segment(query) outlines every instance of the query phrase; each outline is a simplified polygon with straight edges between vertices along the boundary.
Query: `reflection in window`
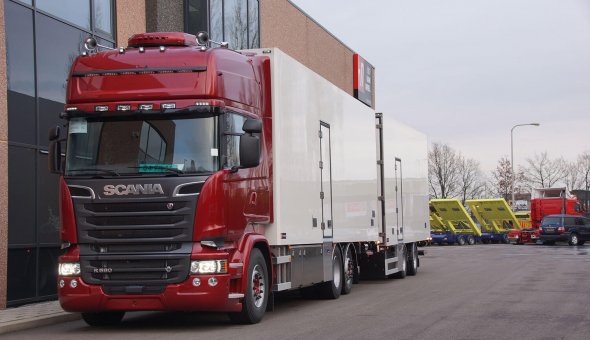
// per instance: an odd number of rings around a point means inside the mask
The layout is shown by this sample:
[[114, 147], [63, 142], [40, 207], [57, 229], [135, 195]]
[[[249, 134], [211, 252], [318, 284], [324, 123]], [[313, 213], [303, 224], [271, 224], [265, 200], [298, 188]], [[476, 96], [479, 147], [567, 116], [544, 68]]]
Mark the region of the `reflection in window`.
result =
[[210, 35], [212, 40], [219, 41], [224, 41], [223, 34], [223, 21], [222, 17], [223, 11], [223, 7], [222, 0], [210, 0]]
[[247, 3], [240, 0], [225, 0], [224, 5], [224, 24], [225, 40], [229, 42], [230, 49], [243, 49], [248, 47], [247, 42], [248, 27], [247, 18]]
[[[258, 48], [260, 45], [259, 22], [259, 0], [188, 0], [186, 10], [187, 33], [194, 34], [208, 26], [209, 35], [213, 41], [227, 41], [232, 49]], [[207, 21], [206, 6], [208, 2], [209, 6], [208, 24]]]
[[87, 29], [90, 29], [90, 1], [70, 0], [36, 0], [36, 7], [41, 10], [45, 11], [55, 16], [70, 22]]
[[94, 4], [93, 10], [95, 29], [100, 30], [112, 36], [112, 21], [111, 4], [111, 0], [94, 0], [93, 4]]
[[260, 47], [259, 44], [259, 4], [258, 0], [249, 0], [248, 3], [248, 39], [249, 43], [248, 44], [248, 48], [256, 48]]
[[148, 122], [143, 122], [140, 138], [140, 143], [139, 147], [140, 151], [139, 158], [139, 163], [145, 163], [147, 164], [164, 162], [166, 151], [166, 142], [160, 133]]

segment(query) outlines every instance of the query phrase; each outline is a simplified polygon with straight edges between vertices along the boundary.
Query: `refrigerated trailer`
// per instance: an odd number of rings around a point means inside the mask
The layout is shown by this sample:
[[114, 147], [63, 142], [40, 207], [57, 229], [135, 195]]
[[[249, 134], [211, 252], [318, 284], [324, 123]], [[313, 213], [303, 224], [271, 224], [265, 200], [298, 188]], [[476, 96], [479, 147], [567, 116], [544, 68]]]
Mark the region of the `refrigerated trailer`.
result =
[[[274, 293], [313, 286], [326, 298], [336, 298], [351, 291], [353, 283], [364, 278], [402, 277], [416, 274], [419, 263], [416, 243], [428, 239], [427, 141], [423, 134], [397, 121], [388, 113], [377, 113], [277, 48], [238, 52], [223, 48], [210, 48], [205, 40], [183, 33], [151, 33], [132, 36], [127, 48], [78, 56], [70, 72], [64, 114], [66, 137], [60, 135], [61, 126], [50, 130], [50, 169], [63, 174], [60, 187], [61, 237], [65, 252], [59, 263], [58, 294], [61, 305], [66, 311], [79, 312], [90, 325], [117, 324], [128, 310], [227, 311], [233, 321], [257, 323], [272, 304]], [[63, 139], [68, 139], [63, 165], [60, 157]]]

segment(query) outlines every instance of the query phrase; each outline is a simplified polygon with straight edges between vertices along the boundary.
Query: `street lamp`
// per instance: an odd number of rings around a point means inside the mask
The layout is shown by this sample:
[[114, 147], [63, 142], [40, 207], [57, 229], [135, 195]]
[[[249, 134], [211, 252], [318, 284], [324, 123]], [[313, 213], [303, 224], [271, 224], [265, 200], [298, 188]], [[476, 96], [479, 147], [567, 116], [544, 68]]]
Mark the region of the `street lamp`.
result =
[[511, 184], [512, 204], [512, 210], [516, 209], [515, 208], [515, 200], [514, 185], [515, 179], [514, 166], [513, 145], [513, 132], [516, 127], [523, 126], [538, 126], [541, 124], [537, 123], [528, 123], [524, 124], [520, 124], [514, 125], [511, 129], [511, 156], [512, 178]]

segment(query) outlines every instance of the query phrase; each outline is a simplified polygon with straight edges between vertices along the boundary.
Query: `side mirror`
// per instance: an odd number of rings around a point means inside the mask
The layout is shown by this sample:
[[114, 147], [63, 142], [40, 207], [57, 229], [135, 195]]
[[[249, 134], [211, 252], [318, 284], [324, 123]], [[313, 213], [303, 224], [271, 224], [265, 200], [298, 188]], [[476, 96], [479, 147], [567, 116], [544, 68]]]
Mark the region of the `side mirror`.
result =
[[49, 137], [48, 135], [50, 141], [48, 153], [48, 167], [50, 172], [56, 174], [62, 174], [61, 148], [62, 150], [60, 138], [61, 128], [58, 126], [55, 127], [50, 129], [49, 132]]
[[262, 130], [262, 124], [260, 121], [252, 119], [247, 119], [244, 123], [243, 128], [244, 134], [240, 138], [239, 153], [240, 151], [240, 168], [250, 168], [258, 166], [260, 164], [261, 148], [260, 138], [253, 133], [260, 133]]

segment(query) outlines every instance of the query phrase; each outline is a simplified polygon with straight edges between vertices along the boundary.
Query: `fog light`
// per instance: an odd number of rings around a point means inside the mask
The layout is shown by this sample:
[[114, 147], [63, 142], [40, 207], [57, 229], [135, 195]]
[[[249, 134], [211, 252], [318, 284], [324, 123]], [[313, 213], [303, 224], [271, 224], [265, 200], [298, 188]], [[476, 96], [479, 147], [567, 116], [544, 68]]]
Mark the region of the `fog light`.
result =
[[218, 280], [214, 277], [212, 277], [208, 279], [208, 284], [212, 287], [216, 286], [218, 284]]
[[65, 282], [62, 278], [59, 282], [59, 287], [62, 288], [65, 286]]
[[70, 283], [70, 287], [72, 288], [76, 288], [78, 284], [77, 280], [73, 279]]
[[194, 278], [192, 282], [193, 286], [197, 287], [200, 286], [201, 282], [202, 281], [198, 278]]

